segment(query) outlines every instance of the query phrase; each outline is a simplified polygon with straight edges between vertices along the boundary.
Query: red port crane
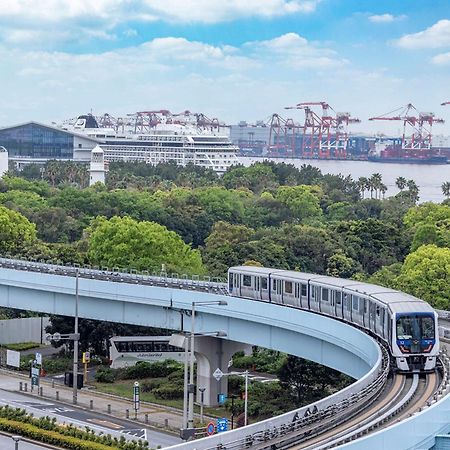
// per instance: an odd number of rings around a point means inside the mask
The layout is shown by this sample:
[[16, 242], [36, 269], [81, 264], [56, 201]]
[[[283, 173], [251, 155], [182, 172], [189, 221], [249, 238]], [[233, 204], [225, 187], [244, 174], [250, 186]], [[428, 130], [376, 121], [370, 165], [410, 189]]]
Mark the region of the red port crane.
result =
[[294, 156], [296, 145], [295, 141], [301, 127], [290, 118], [286, 119], [275, 113], [271, 116], [269, 132], [268, 151], [269, 155], [280, 156], [280, 155], [287, 156]]
[[433, 113], [429, 113], [419, 112], [413, 104], [410, 103], [405, 106], [399, 108], [383, 115], [369, 118], [371, 120], [403, 121], [402, 150], [408, 152], [410, 156], [414, 156], [421, 157], [431, 149], [432, 139], [432, 127], [434, 123], [444, 123], [444, 119], [436, 118]]
[[[295, 106], [287, 107], [284, 109], [301, 109], [305, 111], [305, 119], [303, 127], [302, 148], [301, 152], [302, 156], [312, 158], [327, 159], [331, 157], [340, 158], [347, 158], [348, 130], [347, 128], [350, 123], [360, 123], [359, 119], [351, 117], [350, 113], [336, 113], [332, 107], [326, 102], [322, 101], [320, 102], [305, 102], [299, 103]], [[321, 114], [317, 113], [313, 108], [319, 106], [321, 107]], [[333, 111], [333, 115], [330, 111]]]

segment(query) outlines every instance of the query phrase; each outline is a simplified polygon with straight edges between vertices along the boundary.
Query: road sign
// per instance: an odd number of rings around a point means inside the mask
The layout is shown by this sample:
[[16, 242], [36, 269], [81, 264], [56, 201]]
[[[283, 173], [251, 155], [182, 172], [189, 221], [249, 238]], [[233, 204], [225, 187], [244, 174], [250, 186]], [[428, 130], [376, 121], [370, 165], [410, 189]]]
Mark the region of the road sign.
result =
[[36, 362], [37, 365], [41, 366], [42, 364], [42, 354], [37, 352], [36, 352], [35, 356]]
[[90, 352], [83, 352], [82, 357], [82, 363], [89, 363], [90, 361]]
[[52, 337], [52, 341], [53, 339], [56, 343], [57, 342], [61, 340], [61, 334], [57, 332], [58, 333], [54, 333]]
[[133, 389], [133, 394], [134, 408], [136, 411], [139, 410], [140, 406], [140, 387], [139, 382], [136, 381], [134, 384]]
[[215, 433], [215, 426], [214, 422], [209, 422], [206, 427], [206, 432], [209, 437]]
[[224, 373], [218, 368], [213, 372], [213, 377], [218, 381], [223, 377]]
[[224, 404], [227, 398], [227, 396], [225, 394], [221, 393], [219, 393], [217, 397], [218, 399], [218, 403], [222, 405], [223, 404]]
[[227, 431], [228, 429], [228, 419], [224, 418], [220, 419], [217, 419], [217, 431], [218, 433]]

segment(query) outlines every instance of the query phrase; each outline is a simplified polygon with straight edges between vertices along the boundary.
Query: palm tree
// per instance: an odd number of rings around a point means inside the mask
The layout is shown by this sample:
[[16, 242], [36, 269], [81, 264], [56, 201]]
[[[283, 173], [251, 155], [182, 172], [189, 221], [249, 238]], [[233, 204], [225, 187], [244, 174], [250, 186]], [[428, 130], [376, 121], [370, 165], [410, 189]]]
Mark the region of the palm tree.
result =
[[375, 198], [379, 198], [378, 193], [380, 188], [382, 184], [382, 175], [379, 173], [375, 173], [373, 174], [372, 174], [369, 180], [371, 193], [371, 198], [373, 198], [373, 192], [375, 189]]
[[441, 187], [443, 194], [448, 198], [450, 198], [450, 182], [444, 182]]
[[368, 179], [365, 177], [359, 177], [357, 184], [360, 191], [363, 199], [365, 198], [365, 192], [368, 187]]
[[414, 180], [408, 180], [407, 183], [407, 185], [411, 199], [415, 202], [417, 202], [419, 199], [419, 189], [417, 185]]
[[387, 191], [387, 186], [385, 184], [381, 183], [379, 190], [380, 188], [380, 194], [382, 194], [382, 198], [385, 199], [385, 194]]
[[403, 177], [398, 177], [395, 182], [397, 187], [400, 191], [404, 191], [402, 190], [405, 189], [405, 188], [407, 184], [407, 180]]

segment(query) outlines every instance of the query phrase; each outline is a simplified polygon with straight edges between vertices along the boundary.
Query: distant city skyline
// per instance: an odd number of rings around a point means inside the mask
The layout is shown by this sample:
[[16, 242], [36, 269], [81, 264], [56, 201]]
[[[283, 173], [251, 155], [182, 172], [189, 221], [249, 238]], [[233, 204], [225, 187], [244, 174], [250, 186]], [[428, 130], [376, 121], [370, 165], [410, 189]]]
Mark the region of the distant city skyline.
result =
[[139, 110], [168, 109], [176, 113], [187, 109], [214, 117], [231, 124], [244, 120], [250, 122], [267, 119], [273, 112], [302, 121], [302, 111], [285, 111], [283, 107], [306, 101], [327, 101], [337, 111], [348, 111], [363, 121], [351, 129], [356, 132], [395, 134], [401, 129], [401, 122], [367, 122], [368, 117], [382, 114], [411, 102], [421, 111], [431, 111], [446, 120], [445, 125], [434, 125], [434, 135], [450, 135], [450, 105], [442, 108], [441, 103], [450, 100], [450, 22], [448, 0], [394, 2], [386, 0], [112, 0], [5, 0], [0, 3], [0, 46], [2, 106], [0, 110], [0, 127], [33, 120], [49, 123], [92, 111], [96, 114], [110, 113], [119, 116]]

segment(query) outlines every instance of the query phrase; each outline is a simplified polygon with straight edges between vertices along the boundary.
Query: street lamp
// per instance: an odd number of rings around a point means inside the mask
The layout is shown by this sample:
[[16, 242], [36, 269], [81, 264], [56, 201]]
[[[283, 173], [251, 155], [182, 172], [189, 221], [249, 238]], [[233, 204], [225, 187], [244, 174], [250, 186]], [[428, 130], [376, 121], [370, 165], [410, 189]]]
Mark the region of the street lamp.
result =
[[19, 448], [19, 441], [23, 440], [22, 439], [22, 436], [15, 435], [11, 436], [11, 437], [15, 443], [15, 450], [18, 450]]
[[79, 345], [78, 328], [78, 312], [79, 290], [79, 271], [77, 268], [76, 271], [75, 308], [74, 340], [73, 369], [73, 404], [76, 405], [77, 403], [77, 393], [78, 371], [78, 349]]
[[214, 301], [202, 301], [192, 302], [191, 317], [191, 327], [190, 350], [190, 371], [189, 376], [188, 397], [189, 401], [188, 412], [188, 428], [194, 428], [194, 394], [195, 390], [194, 379], [194, 352], [195, 322], [195, 316], [196, 306], [216, 305], [221, 306], [226, 306], [228, 305], [227, 301], [223, 300], [218, 300]]

